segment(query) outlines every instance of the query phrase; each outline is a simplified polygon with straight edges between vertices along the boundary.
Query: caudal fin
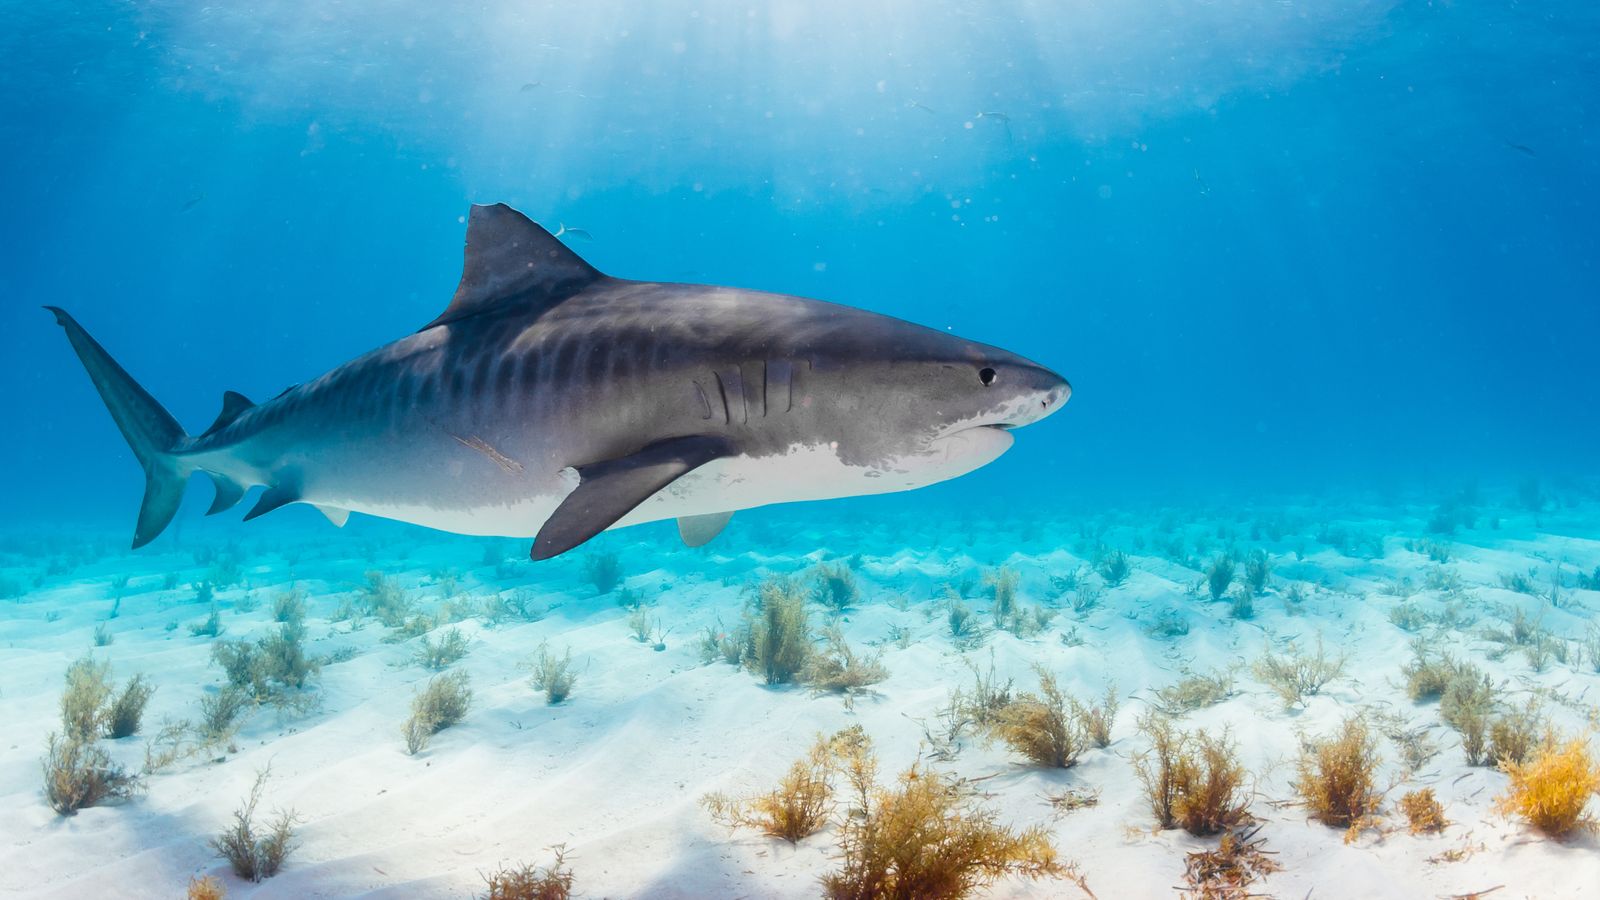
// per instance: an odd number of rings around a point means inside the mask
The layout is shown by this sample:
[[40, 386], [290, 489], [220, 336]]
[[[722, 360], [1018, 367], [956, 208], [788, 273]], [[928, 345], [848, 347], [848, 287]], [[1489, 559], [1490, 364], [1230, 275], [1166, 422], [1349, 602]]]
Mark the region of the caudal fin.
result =
[[63, 309], [46, 306], [62, 327], [106, 406], [146, 473], [146, 488], [132, 545], [137, 548], [147, 545], [166, 528], [178, 510], [189, 473], [174, 454], [187, 440], [187, 436], [177, 421], [146, 391]]

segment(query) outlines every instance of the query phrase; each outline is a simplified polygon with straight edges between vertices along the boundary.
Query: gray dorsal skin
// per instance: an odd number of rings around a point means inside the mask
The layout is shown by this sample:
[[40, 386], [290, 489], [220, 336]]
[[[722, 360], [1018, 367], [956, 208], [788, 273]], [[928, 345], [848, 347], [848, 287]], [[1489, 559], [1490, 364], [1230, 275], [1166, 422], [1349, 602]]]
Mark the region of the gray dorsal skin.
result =
[[232, 508], [250, 487], [264, 487], [246, 519], [298, 502], [312, 504], [337, 525], [355, 511], [467, 534], [535, 537], [532, 558], [557, 556], [609, 528], [676, 518], [684, 541], [694, 547], [719, 534], [733, 511], [770, 504], [907, 490], [958, 476], [993, 461], [1011, 445], [1013, 429], [1050, 415], [1070, 397], [1070, 387], [1056, 373], [1006, 351], [853, 307], [736, 288], [621, 280], [601, 274], [535, 223], [499, 204], [471, 210], [462, 279], [447, 309], [426, 327], [257, 405], [230, 391], [213, 426], [191, 438], [67, 313], [51, 308], [146, 474], [147, 489], [133, 543], [139, 547], [157, 536], [175, 514], [188, 475], [204, 471], [216, 487], [211, 512]]

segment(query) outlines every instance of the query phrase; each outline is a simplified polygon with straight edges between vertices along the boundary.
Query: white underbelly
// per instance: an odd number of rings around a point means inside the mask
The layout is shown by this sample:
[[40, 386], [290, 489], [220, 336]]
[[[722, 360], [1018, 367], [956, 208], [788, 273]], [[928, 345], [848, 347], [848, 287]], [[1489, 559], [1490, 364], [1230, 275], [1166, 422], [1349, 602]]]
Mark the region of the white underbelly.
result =
[[910, 490], [953, 477], [961, 472], [940, 473], [938, 461], [932, 457], [897, 460], [879, 467], [846, 466], [831, 447], [795, 445], [787, 453], [761, 457], [736, 456], [713, 461], [688, 474], [648, 499], [616, 524], [620, 527], [665, 519], [725, 512], [783, 503], [833, 499]]
[[[914, 489], [957, 477], [992, 461], [1011, 446], [1011, 434], [993, 429], [977, 429], [943, 439], [927, 452], [895, 459], [876, 466], [855, 466], [842, 463], [836, 450], [829, 445], [793, 445], [787, 452], [760, 457], [736, 456], [711, 461], [654, 494], [610, 527], [616, 528], [668, 519], [741, 510], [775, 504], [887, 493]], [[533, 537], [579, 481], [575, 469], [561, 472], [561, 489], [555, 493], [527, 496], [504, 504], [452, 509], [357, 502], [347, 505], [352, 510], [461, 534], [488, 536]]]
[[349, 507], [354, 511], [459, 534], [481, 536], [533, 537], [558, 506], [565, 495], [535, 495], [501, 505], [446, 509], [418, 505], [354, 502]]
[[623, 518], [613, 528], [659, 520], [748, 509], [767, 505], [887, 493], [916, 489], [964, 475], [996, 459], [1013, 444], [1011, 433], [982, 427], [939, 440], [928, 451], [891, 460], [877, 466], [852, 466], [841, 461], [836, 449], [828, 445], [792, 445], [786, 453], [760, 457], [737, 456], [714, 461], [686, 475], [653, 496]]

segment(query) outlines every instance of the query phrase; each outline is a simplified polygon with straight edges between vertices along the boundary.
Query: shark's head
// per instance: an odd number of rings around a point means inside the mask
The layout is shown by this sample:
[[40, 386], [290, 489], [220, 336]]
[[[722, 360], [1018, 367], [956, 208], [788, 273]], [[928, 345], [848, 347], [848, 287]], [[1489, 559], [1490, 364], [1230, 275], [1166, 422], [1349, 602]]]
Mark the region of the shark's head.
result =
[[1069, 383], [1054, 371], [1009, 351], [896, 319], [853, 311], [844, 327], [834, 330], [829, 341], [809, 354], [813, 365], [804, 402], [816, 404], [819, 423], [832, 419], [822, 430], [838, 436], [837, 455], [846, 463], [884, 470], [911, 487], [956, 477], [993, 461], [1012, 446], [1011, 430], [1041, 420], [1063, 406], [1072, 393]]

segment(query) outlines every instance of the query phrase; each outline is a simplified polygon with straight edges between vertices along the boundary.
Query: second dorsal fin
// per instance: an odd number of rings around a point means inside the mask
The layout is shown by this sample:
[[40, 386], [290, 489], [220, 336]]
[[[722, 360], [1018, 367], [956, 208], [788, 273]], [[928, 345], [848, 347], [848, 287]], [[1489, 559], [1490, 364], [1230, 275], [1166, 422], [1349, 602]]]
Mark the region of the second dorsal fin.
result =
[[601, 277], [600, 273], [543, 228], [505, 204], [473, 205], [468, 218], [463, 270], [459, 285], [448, 307], [423, 330], [460, 319], [509, 302], [552, 305]]
[[214, 422], [202, 433], [202, 437], [210, 435], [229, 425], [243, 413], [254, 406], [253, 402], [239, 392], [231, 391], [224, 391], [222, 408]]

